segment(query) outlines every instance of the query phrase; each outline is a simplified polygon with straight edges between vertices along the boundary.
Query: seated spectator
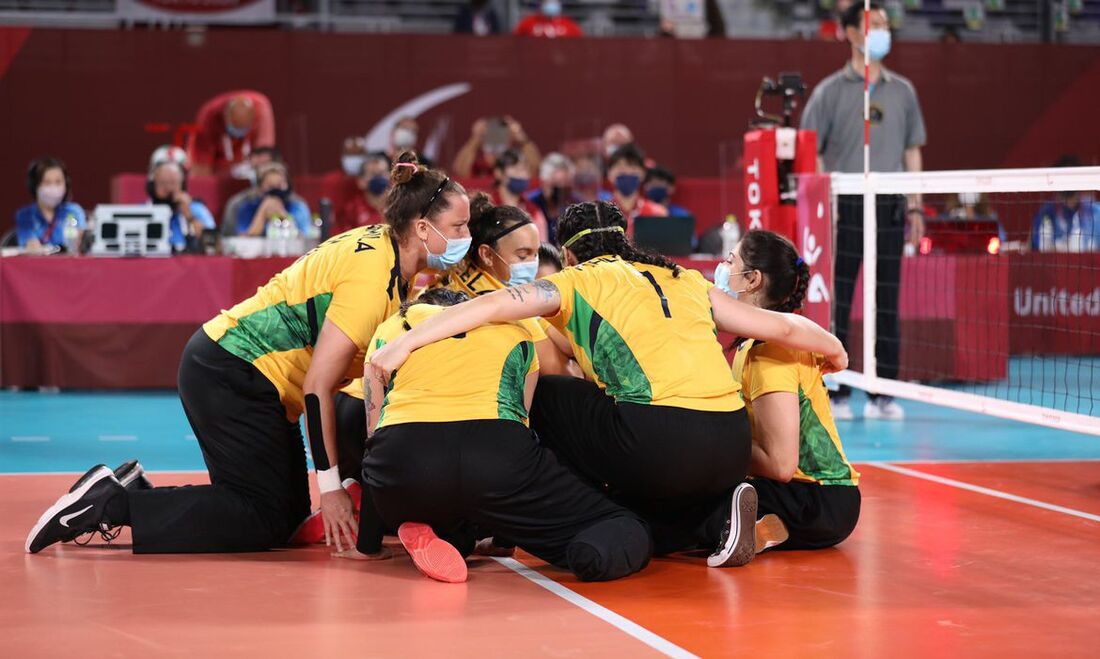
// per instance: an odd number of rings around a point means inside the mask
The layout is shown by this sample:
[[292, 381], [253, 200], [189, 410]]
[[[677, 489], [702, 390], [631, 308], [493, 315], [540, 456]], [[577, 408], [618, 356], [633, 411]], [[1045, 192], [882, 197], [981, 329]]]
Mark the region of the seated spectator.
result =
[[1031, 246], [1033, 250], [1047, 252], [1075, 252], [1100, 250], [1100, 205], [1095, 200], [1092, 192], [1074, 192], [1057, 192], [1058, 199], [1041, 206], [1034, 219], [1031, 234]]
[[676, 179], [674, 174], [669, 170], [657, 164], [647, 171], [644, 183], [644, 191], [647, 199], [658, 204], [665, 205], [670, 216], [692, 216], [691, 212], [685, 208], [671, 203], [676, 189]]
[[844, 42], [847, 38], [845, 29], [842, 24], [841, 17], [848, 9], [853, 0], [836, 0], [833, 10], [825, 15], [819, 23], [818, 36], [820, 40], [832, 42]]
[[74, 219], [76, 227], [82, 232], [86, 226], [86, 218], [83, 209], [71, 200], [71, 179], [64, 163], [55, 157], [43, 157], [33, 161], [28, 169], [27, 184], [33, 203], [16, 210], [15, 223], [18, 245], [30, 252], [38, 252], [50, 246], [66, 249], [65, 229]]
[[149, 173], [147, 188], [150, 203], [157, 205], [165, 205], [171, 208], [172, 212], [169, 224], [169, 240], [174, 252], [197, 251], [199, 244], [198, 240], [204, 229], [215, 229], [214, 217], [203, 203], [192, 198], [186, 190], [186, 172], [181, 165], [172, 160], [164, 160], [153, 165]]
[[455, 34], [471, 34], [477, 36], [485, 36], [493, 34], [499, 34], [501, 30], [499, 16], [488, 0], [472, 0], [460, 8], [455, 20], [454, 29]]
[[260, 194], [256, 178], [256, 173], [267, 164], [274, 163], [283, 163], [282, 153], [274, 146], [255, 148], [249, 155], [248, 160], [253, 172], [250, 187], [235, 194], [227, 201], [223, 213], [221, 226], [221, 234], [227, 236], [233, 236], [238, 235], [237, 219], [242, 204], [259, 196]]
[[949, 219], [965, 220], [986, 219], [998, 220], [997, 213], [991, 207], [987, 196], [983, 193], [971, 192], [964, 192], [957, 195], [949, 195], [945, 202], [945, 217]]
[[515, 28], [514, 34], [518, 36], [550, 38], [571, 38], [583, 36], [583, 32], [577, 23], [570, 18], [562, 15], [562, 4], [560, 0], [544, 0], [540, 2], [539, 11], [522, 19]]
[[529, 215], [539, 232], [540, 240], [546, 241], [548, 237], [547, 221], [540, 209], [523, 194], [530, 188], [530, 170], [524, 160], [517, 152], [509, 150], [504, 152], [497, 160], [493, 172], [495, 186], [491, 196], [494, 206], [513, 206], [523, 210]]
[[383, 211], [389, 186], [391, 163], [384, 153], [378, 152], [366, 156], [356, 179], [356, 184], [360, 194], [352, 196], [337, 215], [332, 234], [340, 233], [361, 226], [384, 223]]
[[609, 160], [617, 149], [628, 144], [634, 144], [634, 137], [632, 131], [625, 125], [620, 123], [616, 123], [608, 126], [603, 133], [601, 142], [605, 159]]
[[362, 171], [362, 167], [367, 157], [366, 140], [360, 136], [350, 136], [345, 139], [341, 157], [341, 168], [345, 175], [349, 177], [359, 177]]
[[603, 175], [597, 156], [590, 154], [576, 155], [574, 162], [575, 173], [574, 178], [574, 194], [583, 201], [589, 201], [596, 200], [600, 193], [600, 186]]
[[275, 144], [275, 128], [272, 106], [267, 97], [257, 91], [239, 90], [222, 94], [208, 101], [201, 107], [195, 120], [198, 127], [190, 152], [193, 174], [202, 175], [232, 173], [236, 178], [248, 178], [247, 166], [242, 168], [252, 150]]
[[506, 151], [511, 149], [519, 152], [527, 165], [536, 169], [541, 161], [541, 155], [536, 145], [529, 139], [520, 123], [510, 116], [482, 118], [477, 120], [471, 128], [471, 136], [459, 151], [454, 160], [452, 175], [459, 177], [480, 177], [492, 175], [498, 158]]
[[184, 149], [178, 146], [170, 145], [162, 145], [154, 150], [149, 160], [147, 171], [151, 171], [155, 166], [163, 162], [170, 161], [175, 163], [181, 167], [187, 172], [191, 171], [191, 163], [187, 153]]
[[390, 143], [385, 152], [386, 157], [392, 162], [404, 151], [411, 150], [416, 152], [420, 163], [426, 167], [433, 167], [432, 162], [418, 149], [419, 133], [419, 126], [417, 121], [414, 117], [406, 116], [397, 121], [391, 134]]
[[540, 187], [527, 195], [527, 199], [542, 213], [547, 225], [547, 240], [551, 243], [555, 243], [557, 220], [561, 212], [570, 205], [583, 200], [573, 193], [574, 177], [574, 164], [565, 156], [557, 152], [546, 155], [539, 168]]
[[300, 234], [307, 234], [311, 225], [311, 215], [306, 202], [292, 192], [286, 166], [280, 163], [271, 163], [260, 168], [257, 179], [257, 194], [240, 205], [236, 218], [238, 232], [242, 235], [260, 236], [264, 235], [268, 222], [275, 219], [293, 219]]
[[627, 221], [627, 234], [632, 237], [633, 223], [638, 216], [668, 216], [668, 209], [663, 205], [645, 198], [641, 193], [641, 185], [647, 170], [644, 153], [635, 145], [631, 144], [618, 148], [608, 161], [607, 180], [612, 187], [612, 191], [608, 197], [622, 212]]

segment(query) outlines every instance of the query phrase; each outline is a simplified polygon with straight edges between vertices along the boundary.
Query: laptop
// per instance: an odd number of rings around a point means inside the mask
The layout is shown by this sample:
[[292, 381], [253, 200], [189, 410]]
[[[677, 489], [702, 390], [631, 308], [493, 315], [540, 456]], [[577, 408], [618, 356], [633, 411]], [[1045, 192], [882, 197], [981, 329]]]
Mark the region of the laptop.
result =
[[675, 216], [663, 217], [641, 216], [635, 219], [633, 228], [635, 245], [639, 247], [652, 250], [666, 256], [690, 256], [693, 251], [693, 242], [695, 234], [695, 218], [691, 216]]
[[996, 219], [979, 218], [972, 220], [957, 220], [951, 219], [927, 220], [925, 224], [925, 233], [920, 245], [920, 253], [924, 255], [935, 254], [997, 254], [1000, 249], [1001, 225]]

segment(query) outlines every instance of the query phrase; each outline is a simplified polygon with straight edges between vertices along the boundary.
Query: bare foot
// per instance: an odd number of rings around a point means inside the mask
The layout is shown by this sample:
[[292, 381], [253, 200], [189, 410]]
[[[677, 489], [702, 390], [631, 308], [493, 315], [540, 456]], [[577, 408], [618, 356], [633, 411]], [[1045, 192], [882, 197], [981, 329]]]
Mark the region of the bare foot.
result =
[[379, 552], [371, 554], [365, 554], [360, 552], [355, 548], [333, 553], [334, 557], [363, 561], [375, 561], [384, 560], [392, 558], [392, 551], [386, 547], [382, 547]]

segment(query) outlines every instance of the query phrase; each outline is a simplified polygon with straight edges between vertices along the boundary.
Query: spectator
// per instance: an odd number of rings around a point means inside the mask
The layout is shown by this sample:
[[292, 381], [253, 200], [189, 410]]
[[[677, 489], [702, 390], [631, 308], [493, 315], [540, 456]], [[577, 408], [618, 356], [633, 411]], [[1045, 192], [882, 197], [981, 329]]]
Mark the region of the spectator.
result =
[[186, 170], [174, 160], [162, 160], [152, 166], [149, 172], [147, 184], [149, 203], [156, 205], [165, 205], [171, 208], [172, 213], [169, 224], [169, 241], [174, 252], [197, 251], [199, 246], [198, 239], [205, 229], [215, 229], [214, 217], [203, 203], [192, 198], [186, 190]]
[[641, 195], [641, 185], [646, 172], [645, 157], [643, 152], [633, 144], [628, 144], [617, 149], [608, 161], [607, 181], [613, 187], [609, 198], [622, 212], [627, 221], [627, 235], [632, 236], [634, 220], [640, 216], [656, 216], [663, 217], [668, 215], [668, 209], [661, 204], [652, 201]]
[[[850, 57], [842, 69], [826, 78], [814, 89], [802, 115], [802, 128], [817, 131], [818, 164], [821, 170], [831, 172], [862, 172], [864, 135], [864, 62], [863, 5], [854, 2], [841, 17], [850, 47]], [[918, 97], [911, 82], [881, 65], [890, 50], [891, 35], [886, 11], [873, 2], [866, 46], [870, 61], [870, 170], [877, 172], [921, 171], [922, 165], [921, 148], [926, 142], [925, 128]], [[881, 195], [877, 196], [877, 279], [878, 336], [875, 349], [880, 377], [894, 380], [898, 375], [899, 354], [898, 294], [907, 214], [912, 223], [912, 243], [918, 246], [924, 230], [920, 196]], [[844, 343], [848, 336], [849, 317], [856, 278], [862, 264], [863, 242], [863, 198], [859, 196], [840, 196], [838, 206], [835, 278], [835, 335]], [[864, 409], [865, 418], [901, 420], [905, 412], [891, 397], [872, 395]], [[848, 387], [842, 386], [834, 398], [833, 412], [837, 419], [852, 419]]]
[[163, 162], [170, 161], [175, 163], [187, 171], [191, 171], [191, 163], [187, 153], [184, 149], [178, 146], [170, 145], [162, 145], [153, 151], [148, 164], [147, 171], [151, 171], [153, 167]]
[[546, 155], [539, 168], [540, 188], [528, 194], [529, 201], [539, 209], [546, 221], [547, 227], [547, 240], [551, 243], [555, 243], [557, 219], [562, 211], [571, 204], [583, 201], [573, 192], [574, 178], [574, 164], [565, 156], [557, 152]]
[[[1100, 207], [1094, 199], [1094, 193], [1090, 191], [1058, 192], [1056, 200], [1043, 204], [1034, 218], [1031, 233], [1031, 246], [1033, 250], [1045, 252], [1075, 252], [1100, 250]], [[1076, 157], [1067, 155], [1062, 157], [1055, 163], [1055, 167], [1077, 167], [1082, 165]]]
[[492, 175], [498, 158], [508, 149], [517, 150], [528, 167], [537, 168], [541, 160], [541, 155], [536, 145], [529, 139], [520, 123], [510, 116], [481, 118], [472, 125], [470, 137], [457, 154], [452, 167], [454, 177], [480, 177]]
[[274, 146], [255, 148], [249, 155], [249, 161], [253, 174], [250, 187], [235, 194], [228, 200], [224, 208], [221, 226], [221, 234], [227, 236], [233, 236], [238, 235], [237, 219], [242, 204], [260, 196], [259, 188], [254, 174], [269, 163], [282, 163], [283, 159], [280, 151]]
[[309, 208], [303, 200], [292, 192], [286, 166], [280, 163], [269, 163], [259, 169], [257, 179], [257, 194], [240, 205], [236, 218], [238, 233], [254, 236], [264, 235], [268, 222], [274, 219], [293, 219], [299, 232], [304, 235], [309, 231], [311, 220]]
[[584, 201], [596, 200], [600, 193], [599, 189], [602, 175], [597, 156], [590, 154], [577, 155], [574, 162], [574, 195]]
[[[349, 177], [360, 177], [363, 165], [367, 157], [366, 140], [360, 136], [350, 136], [345, 139], [341, 156], [341, 168], [345, 175]], [[382, 154], [384, 158], [386, 154]]]
[[548, 231], [546, 218], [538, 207], [523, 194], [530, 188], [530, 170], [523, 158], [517, 152], [510, 150], [504, 152], [496, 161], [493, 171], [495, 185], [491, 196], [494, 206], [512, 206], [524, 210], [531, 218], [539, 233], [541, 241], [547, 240]]
[[194, 175], [222, 174], [229, 172], [238, 178], [249, 178], [248, 166], [240, 167], [246, 162], [251, 151], [259, 147], [275, 145], [275, 128], [272, 106], [267, 97], [257, 91], [241, 90], [224, 93], [206, 102], [200, 109], [195, 121], [198, 127], [191, 149], [190, 156]]
[[632, 131], [625, 125], [620, 123], [616, 123], [608, 126], [603, 133], [601, 142], [605, 159], [609, 161], [611, 157], [617, 149], [628, 144], [634, 144], [634, 137]]
[[945, 202], [945, 218], [956, 220], [994, 220], [998, 218], [997, 213], [991, 208], [988, 198], [984, 193], [970, 192], [964, 192], [957, 195], [948, 196]]
[[356, 180], [357, 189], [361, 192], [348, 200], [337, 216], [333, 233], [340, 233], [361, 226], [384, 223], [383, 213], [387, 194], [389, 188], [391, 163], [384, 153], [378, 152], [365, 156]]
[[488, 0], [472, 0], [461, 7], [455, 20], [454, 29], [455, 34], [471, 34], [477, 36], [498, 35], [501, 31], [499, 16]]
[[86, 218], [83, 209], [71, 200], [71, 179], [64, 163], [55, 157], [43, 157], [33, 161], [28, 169], [27, 184], [33, 203], [18, 209], [15, 215], [15, 222], [18, 245], [33, 253], [38, 252], [49, 246], [66, 248], [66, 227], [73, 223], [82, 232], [86, 226]]
[[647, 199], [658, 204], [665, 205], [670, 216], [692, 216], [691, 212], [685, 208], [671, 203], [676, 191], [676, 179], [674, 173], [658, 164], [647, 171], [644, 183], [644, 191]]
[[390, 146], [386, 149], [385, 155], [393, 162], [404, 150], [416, 151], [420, 164], [426, 167], [432, 167], [431, 161], [424, 156], [417, 148], [419, 137], [419, 126], [417, 121], [414, 117], [406, 116], [397, 121], [391, 134]]
[[846, 38], [845, 28], [841, 25], [841, 17], [848, 9], [852, 4], [854, 0], [837, 0], [833, 11], [828, 13], [820, 22], [818, 36], [822, 41], [843, 42]]
[[562, 15], [562, 4], [560, 0], [541, 0], [539, 7], [539, 11], [522, 19], [515, 28], [514, 34], [518, 36], [550, 38], [571, 38], [583, 36], [583, 32], [576, 22], [570, 18]]

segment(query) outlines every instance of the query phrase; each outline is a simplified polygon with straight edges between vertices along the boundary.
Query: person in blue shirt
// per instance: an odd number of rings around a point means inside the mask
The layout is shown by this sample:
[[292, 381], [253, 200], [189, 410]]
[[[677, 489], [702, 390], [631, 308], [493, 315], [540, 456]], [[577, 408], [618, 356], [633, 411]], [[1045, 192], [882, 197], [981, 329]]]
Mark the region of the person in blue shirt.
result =
[[192, 198], [186, 190], [186, 172], [176, 161], [163, 161], [154, 164], [150, 172], [147, 192], [150, 198], [150, 203], [167, 205], [173, 210], [169, 225], [169, 242], [176, 253], [188, 249], [188, 239], [200, 237], [204, 229], [215, 229], [214, 217], [203, 203]]
[[301, 235], [307, 234], [312, 223], [310, 211], [305, 201], [293, 194], [290, 187], [289, 175], [285, 166], [277, 162], [273, 162], [261, 167], [257, 174], [257, 195], [241, 203], [237, 215], [238, 232], [242, 235], [263, 236], [268, 222], [273, 219], [292, 219]]
[[18, 245], [32, 252], [51, 246], [66, 248], [65, 229], [74, 220], [77, 228], [82, 232], [86, 227], [86, 218], [84, 210], [71, 200], [71, 180], [67, 169], [63, 162], [54, 157], [43, 157], [32, 162], [28, 170], [28, 190], [34, 202], [16, 211], [15, 222]]
[[1100, 251], [1100, 207], [1094, 199], [1091, 192], [1065, 192], [1059, 193], [1057, 201], [1048, 202], [1041, 206], [1034, 219], [1031, 234], [1031, 246], [1034, 251]]
[[676, 179], [674, 174], [664, 166], [656, 165], [647, 170], [643, 186], [646, 196], [649, 200], [659, 204], [665, 205], [669, 212], [669, 216], [692, 216], [691, 212], [685, 208], [671, 203], [675, 192]]
[[527, 194], [527, 199], [541, 211], [546, 220], [548, 233], [546, 242], [556, 244], [556, 225], [559, 214], [570, 205], [583, 201], [573, 192], [575, 169], [573, 162], [563, 154], [554, 152], [546, 155], [539, 166], [540, 186]]

